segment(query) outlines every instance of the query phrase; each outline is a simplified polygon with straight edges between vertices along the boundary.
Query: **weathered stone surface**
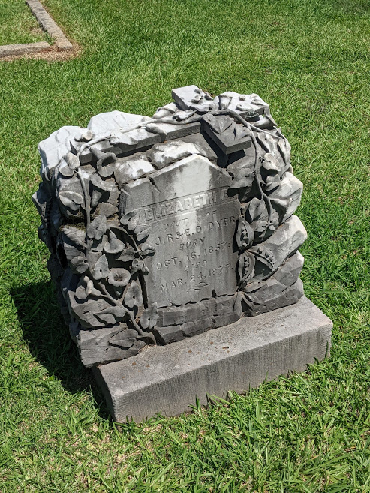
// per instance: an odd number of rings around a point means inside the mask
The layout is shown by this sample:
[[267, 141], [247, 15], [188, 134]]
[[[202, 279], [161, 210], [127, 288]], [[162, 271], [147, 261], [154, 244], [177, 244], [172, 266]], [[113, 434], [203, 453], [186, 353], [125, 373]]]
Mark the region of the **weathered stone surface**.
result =
[[201, 147], [199, 147], [195, 144], [178, 141], [167, 143], [154, 145], [146, 154], [148, 158], [157, 169], [161, 169], [166, 166], [187, 157], [194, 155], [202, 155], [207, 158], [206, 151]]
[[[304, 293], [298, 278], [304, 260], [297, 251], [307, 235], [298, 218], [292, 215], [301, 200], [302, 183], [292, 175], [289, 144], [270, 116], [268, 106], [256, 95], [223, 94], [214, 98], [194, 85], [173, 90], [175, 102], [159, 108], [152, 118], [115, 111], [98, 115], [90, 120], [88, 128], [64, 127], [40, 144], [43, 182], [33, 198], [42, 220], [38, 235], [47, 245], [51, 254], [48, 267], [55, 282], [63, 314], [80, 349], [82, 361], [89, 366], [131, 356], [145, 345], [173, 343], [217, 327], [230, 325], [244, 315], [251, 316], [296, 302]], [[130, 347], [124, 333], [135, 341]]]
[[203, 120], [206, 132], [216, 143], [223, 152], [227, 155], [247, 148], [251, 146], [251, 139], [249, 130], [243, 125], [235, 121], [233, 117], [225, 115], [216, 116], [209, 113], [204, 116]]
[[257, 115], [270, 115], [269, 105], [262, 100], [257, 94], [245, 95], [233, 92], [225, 92], [215, 98], [215, 102], [220, 110], [225, 110], [225, 109], [237, 112], [243, 117], [248, 119]]
[[114, 175], [119, 186], [132, 180], [140, 178], [154, 171], [155, 169], [145, 155], [136, 153], [134, 156], [130, 156], [125, 158], [117, 159], [116, 163], [114, 167]]
[[71, 143], [75, 137], [79, 137], [81, 134], [81, 128], [77, 126], [66, 126], [54, 132], [46, 139], [40, 142], [38, 148], [41, 158], [41, 176], [48, 180], [51, 179], [53, 171], [60, 161], [71, 149]]
[[136, 115], [115, 110], [107, 113], [101, 113], [91, 118], [88, 124], [87, 128], [92, 131], [95, 135], [113, 132], [124, 132], [137, 127], [150, 118], [140, 115]]
[[217, 395], [224, 398], [230, 390], [241, 392], [247, 391], [249, 386], [256, 387], [266, 379], [271, 380], [290, 371], [304, 371], [307, 365], [324, 358], [330, 345], [332, 323], [321, 311], [306, 298], [302, 298], [297, 304], [252, 318], [243, 318], [231, 325], [218, 329], [163, 347], [151, 348], [127, 360], [100, 366], [94, 369], [94, 374], [102, 388], [115, 421], [124, 422], [127, 418], [141, 421], [158, 413], [169, 416], [188, 411], [198, 398], [201, 405], [207, 404], [207, 396]]
[[167, 344], [179, 341], [185, 337], [180, 326], [176, 325], [177, 326], [155, 327], [154, 332], [160, 344]]
[[172, 90], [172, 96], [177, 105], [183, 110], [208, 111], [216, 108], [216, 104], [213, 99], [209, 94], [203, 91], [195, 85], [191, 85]]
[[145, 342], [137, 339], [137, 331], [131, 330], [125, 325], [116, 328], [98, 329], [89, 331], [81, 330], [77, 333], [76, 340], [82, 363], [87, 367], [91, 367], [101, 363], [102, 364], [123, 359], [137, 354], [146, 344]]
[[180, 125], [179, 124], [163, 123], [157, 122], [159, 123], [148, 123], [146, 127], [150, 132], [154, 133], [158, 133], [161, 137], [162, 141], [175, 139], [187, 136], [187, 135], [199, 133], [200, 129], [200, 122], [193, 122], [188, 124]]
[[130, 183], [123, 188], [124, 193], [121, 203], [121, 213], [126, 216], [132, 214], [131, 222], [150, 227], [147, 244], [155, 250], [154, 255], [146, 258], [145, 263], [151, 275], [146, 280], [147, 294], [149, 303], [156, 302], [159, 307], [172, 304], [179, 305], [212, 297], [213, 292], [219, 295], [234, 294], [236, 289], [235, 267], [237, 260], [237, 253], [233, 244], [233, 237], [239, 212], [238, 200], [227, 196], [227, 188], [231, 181], [229, 175], [202, 156], [194, 155], [183, 159], [161, 170], [151, 174], [150, 178]]
[[46, 42], [42, 41], [28, 44], [12, 44], [0, 46], [0, 58], [11, 56], [16, 56], [33, 53], [39, 53], [44, 52], [50, 50], [51, 46]]
[[218, 162], [218, 157], [217, 153], [213, 150], [211, 146], [207, 141], [203, 134], [199, 133], [197, 134], [193, 134], [183, 137], [177, 141], [184, 143], [190, 143], [195, 144], [198, 150], [201, 150], [201, 155], [207, 157], [210, 161], [214, 162]]
[[301, 222], [297, 216], [292, 216], [289, 220], [281, 225], [272, 236], [271, 236], [264, 242], [250, 248], [248, 252], [255, 257], [254, 276], [254, 280], [260, 280], [267, 279], [285, 260], [289, 256], [299, 248], [307, 238], [307, 233]]
[[294, 285], [288, 287], [283, 286], [275, 280], [268, 279], [263, 287], [254, 292], [249, 292], [245, 294], [243, 309], [243, 312], [250, 316], [254, 316], [296, 303], [304, 294], [302, 281], [299, 278]]

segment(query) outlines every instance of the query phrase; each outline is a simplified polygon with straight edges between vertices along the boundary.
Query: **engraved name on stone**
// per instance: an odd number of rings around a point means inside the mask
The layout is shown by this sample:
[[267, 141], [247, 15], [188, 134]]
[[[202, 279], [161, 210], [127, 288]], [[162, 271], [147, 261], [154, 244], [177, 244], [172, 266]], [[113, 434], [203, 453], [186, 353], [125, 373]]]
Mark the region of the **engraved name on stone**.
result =
[[179, 305], [221, 295], [234, 294], [236, 290], [236, 266], [238, 258], [237, 248], [234, 244], [235, 231], [239, 214], [239, 204], [236, 198], [230, 197], [227, 192], [230, 182], [230, 176], [207, 159], [201, 156], [190, 156], [167, 168], [151, 175], [151, 180], [141, 180], [128, 185], [125, 192], [131, 191], [124, 198], [124, 214], [131, 213], [139, 224], [148, 226], [149, 236], [146, 241], [155, 251], [154, 255], [145, 259], [149, 272], [145, 280], [149, 304], [156, 301], [158, 306]]

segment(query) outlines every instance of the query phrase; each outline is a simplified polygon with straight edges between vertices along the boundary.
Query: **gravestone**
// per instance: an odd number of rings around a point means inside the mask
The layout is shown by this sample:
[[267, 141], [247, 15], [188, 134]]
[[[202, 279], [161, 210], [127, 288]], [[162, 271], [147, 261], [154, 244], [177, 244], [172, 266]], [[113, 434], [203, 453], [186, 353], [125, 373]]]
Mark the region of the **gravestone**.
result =
[[[304, 260], [298, 250], [307, 237], [304, 227], [294, 213], [301, 199], [302, 183], [294, 176], [290, 161], [290, 146], [271, 116], [268, 105], [256, 94], [246, 95], [228, 92], [214, 98], [194, 85], [173, 90], [174, 102], [158, 109], [152, 118], [115, 111], [93, 117], [86, 128], [64, 127], [39, 144], [42, 182], [33, 199], [42, 219], [38, 234], [50, 249], [49, 270], [56, 284], [61, 307], [84, 364], [94, 370], [105, 391], [115, 419], [123, 419], [126, 413], [139, 419], [160, 412], [169, 414], [183, 411], [200, 394], [238, 390], [259, 383], [270, 373], [270, 378], [323, 358], [330, 342], [331, 324], [305, 297], [299, 276]], [[254, 370], [249, 363], [266, 344], [272, 350]], [[216, 338], [224, 339], [225, 352], [209, 354], [209, 345]], [[297, 322], [297, 312], [306, 314], [310, 323]], [[181, 396], [171, 385], [176, 381], [186, 392]], [[289, 325], [284, 334], [276, 323], [283, 320]], [[225, 369], [225, 376], [220, 376], [220, 366], [239, 361]], [[310, 348], [296, 343], [302, 336]], [[281, 350], [282, 341], [288, 342], [290, 350]], [[141, 366], [143, 375], [131, 374]], [[176, 376], [168, 361], [177, 368]], [[177, 392], [177, 405], [172, 405]], [[204, 368], [211, 368], [211, 377]]]

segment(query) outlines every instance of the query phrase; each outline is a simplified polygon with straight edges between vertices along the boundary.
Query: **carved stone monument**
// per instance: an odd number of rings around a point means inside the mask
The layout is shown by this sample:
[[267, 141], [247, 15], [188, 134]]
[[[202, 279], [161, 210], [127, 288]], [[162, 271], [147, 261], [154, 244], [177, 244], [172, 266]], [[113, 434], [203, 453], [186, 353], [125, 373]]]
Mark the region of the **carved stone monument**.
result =
[[[115, 111], [93, 117], [86, 128], [64, 127], [39, 144], [42, 182], [33, 199], [42, 219], [38, 234], [50, 250], [49, 270], [56, 284], [61, 307], [84, 364], [93, 368], [106, 393], [116, 420], [132, 415], [139, 420], [156, 412], [167, 414], [180, 412], [193, 402], [197, 394], [241, 390], [252, 382], [257, 385], [270, 373], [270, 378], [324, 357], [330, 341], [331, 323], [304, 296], [299, 276], [304, 257], [297, 251], [308, 235], [295, 213], [301, 198], [303, 184], [294, 176], [290, 161], [290, 146], [270, 115], [269, 107], [257, 94], [245, 95], [229, 92], [214, 98], [194, 85], [173, 90], [174, 102], [158, 109], [152, 118]], [[265, 374], [253, 380], [244, 360], [248, 350], [237, 342], [261, 338], [261, 331], [270, 334], [263, 344], [269, 344], [281, 329], [267, 330], [266, 326], [294, 314], [306, 312], [311, 324], [298, 330], [316, 340], [311, 348], [300, 348], [305, 357], [295, 364], [297, 349], [272, 371], [270, 354], [260, 369]], [[175, 406], [167, 387], [159, 391], [156, 404], [145, 395], [134, 394], [143, 387], [158, 388], [158, 382], [177, 381], [184, 389], [205, 364], [209, 338], [228, 337], [232, 332], [236, 354], [209, 355], [218, 373], [220, 363], [242, 357], [242, 379], [218, 377], [216, 387], [206, 376], [209, 386], [191, 385]], [[125, 373], [145, 360], [150, 376]], [[167, 379], [159, 369], [165, 361], [174, 363], [164, 371], [169, 374], [179, 367], [179, 373]], [[275, 343], [293, 337], [287, 330]], [[152, 402], [145, 407], [135, 406], [135, 400]], [[199, 359], [190, 355], [196, 347]], [[293, 305], [289, 312], [280, 309]]]

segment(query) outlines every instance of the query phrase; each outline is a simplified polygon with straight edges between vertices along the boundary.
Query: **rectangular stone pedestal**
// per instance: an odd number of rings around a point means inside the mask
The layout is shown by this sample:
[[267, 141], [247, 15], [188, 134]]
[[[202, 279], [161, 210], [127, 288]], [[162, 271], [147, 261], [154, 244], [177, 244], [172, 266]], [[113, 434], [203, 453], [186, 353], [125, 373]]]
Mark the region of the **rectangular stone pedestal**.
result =
[[114, 419], [122, 423], [127, 417], [139, 421], [159, 413], [168, 417], [188, 411], [198, 398], [201, 404], [207, 404], [207, 394], [225, 397], [228, 391], [245, 392], [249, 386], [256, 387], [265, 380], [271, 380], [290, 371], [304, 371], [307, 365], [323, 359], [328, 353], [331, 341], [332, 322], [309, 300], [304, 297], [294, 305], [279, 309], [254, 317], [246, 317], [232, 324], [165, 346], [151, 347], [128, 359], [94, 368], [95, 376], [102, 388]]

